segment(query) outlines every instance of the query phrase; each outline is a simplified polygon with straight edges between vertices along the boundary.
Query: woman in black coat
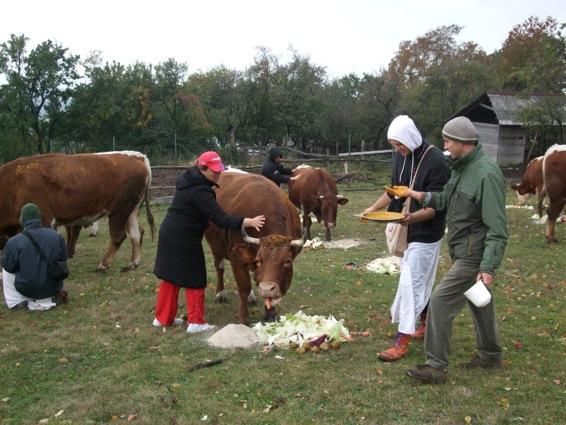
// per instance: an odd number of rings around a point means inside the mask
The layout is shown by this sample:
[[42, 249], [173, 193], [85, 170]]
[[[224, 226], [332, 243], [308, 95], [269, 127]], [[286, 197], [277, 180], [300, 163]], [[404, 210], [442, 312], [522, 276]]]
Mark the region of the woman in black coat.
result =
[[217, 186], [217, 182], [224, 167], [217, 152], [210, 151], [202, 154], [197, 160], [197, 165], [188, 169], [176, 182], [176, 190], [173, 201], [160, 228], [154, 274], [161, 280], [157, 300], [155, 317], [153, 325], [159, 327], [182, 323], [181, 318], [176, 319], [178, 294], [181, 287], [185, 288], [188, 317], [188, 325], [187, 332], [192, 333], [205, 331], [215, 327], [204, 321], [204, 307], [205, 289], [207, 285], [205, 259], [202, 244], [203, 235], [210, 221], [220, 227], [236, 230], [242, 227], [252, 227], [258, 230], [263, 226], [265, 219], [263, 215], [252, 218], [245, 218], [226, 214], [217, 203], [213, 186]]
[[262, 175], [266, 177], [272, 181], [278, 186], [283, 183], [288, 183], [291, 175], [292, 175], [292, 170], [284, 167], [282, 163], [283, 152], [277, 147], [274, 147], [269, 150], [268, 157], [265, 161], [262, 166]]

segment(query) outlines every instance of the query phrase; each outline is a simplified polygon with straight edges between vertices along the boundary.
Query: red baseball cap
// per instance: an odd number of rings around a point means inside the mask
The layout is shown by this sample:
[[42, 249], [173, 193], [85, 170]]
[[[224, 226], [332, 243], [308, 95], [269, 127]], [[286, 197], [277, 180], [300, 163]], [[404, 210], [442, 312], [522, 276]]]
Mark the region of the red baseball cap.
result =
[[213, 151], [207, 151], [200, 155], [197, 160], [197, 164], [200, 166], [205, 166], [213, 171], [217, 173], [225, 170], [225, 166], [224, 166], [218, 153]]

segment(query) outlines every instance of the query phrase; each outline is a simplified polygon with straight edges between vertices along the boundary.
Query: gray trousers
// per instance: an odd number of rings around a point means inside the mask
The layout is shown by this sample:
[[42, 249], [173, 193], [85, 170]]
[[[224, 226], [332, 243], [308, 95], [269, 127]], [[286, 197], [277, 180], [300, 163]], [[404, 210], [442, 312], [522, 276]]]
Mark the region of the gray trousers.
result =
[[501, 347], [498, 341], [498, 332], [493, 299], [487, 306], [480, 308], [475, 306], [464, 297], [464, 292], [474, 284], [479, 270], [479, 262], [475, 259], [461, 259], [456, 260], [432, 293], [429, 303], [427, 318], [425, 340], [426, 364], [438, 369], [446, 369], [448, 365], [448, 360], [452, 330], [452, 322], [467, 302], [469, 304], [475, 326], [477, 347], [481, 358], [487, 360], [497, 360], [501, 358]]

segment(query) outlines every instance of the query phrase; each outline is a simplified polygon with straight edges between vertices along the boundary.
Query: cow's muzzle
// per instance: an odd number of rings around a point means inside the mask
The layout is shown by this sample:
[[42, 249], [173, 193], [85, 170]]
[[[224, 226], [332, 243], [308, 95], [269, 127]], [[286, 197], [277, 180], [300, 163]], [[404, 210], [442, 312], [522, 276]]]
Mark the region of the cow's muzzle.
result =
[[282, 297], [282, 295], [278, 284], [274, 282], [262, 282], [258, 284], [259, 288], [259, 291], [260, 295], [264, 298], [278, 299], [278, 298]]

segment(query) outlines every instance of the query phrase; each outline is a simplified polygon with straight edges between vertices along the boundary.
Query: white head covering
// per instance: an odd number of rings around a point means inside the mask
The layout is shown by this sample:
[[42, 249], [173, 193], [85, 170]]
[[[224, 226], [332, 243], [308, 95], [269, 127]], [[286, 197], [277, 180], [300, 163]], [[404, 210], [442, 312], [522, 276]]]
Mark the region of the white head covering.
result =
[[391, 123], [388, 129], [387, 138], [395, 140], [401, 143], [405, 146], [412, 152], [422, 144], [422, 137], [412, 119], [406, 115], [398, 115]]

